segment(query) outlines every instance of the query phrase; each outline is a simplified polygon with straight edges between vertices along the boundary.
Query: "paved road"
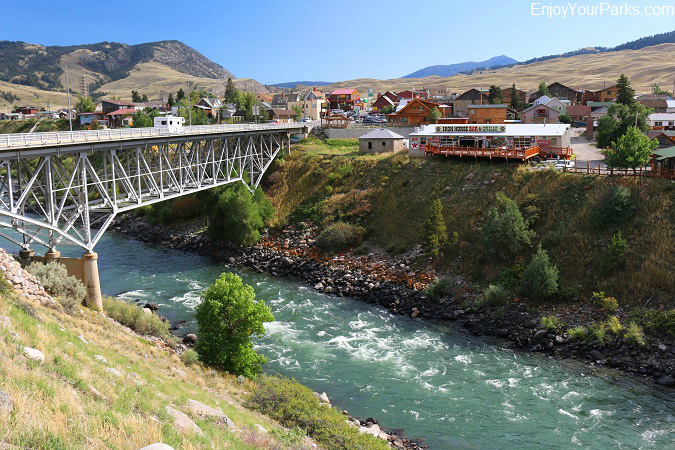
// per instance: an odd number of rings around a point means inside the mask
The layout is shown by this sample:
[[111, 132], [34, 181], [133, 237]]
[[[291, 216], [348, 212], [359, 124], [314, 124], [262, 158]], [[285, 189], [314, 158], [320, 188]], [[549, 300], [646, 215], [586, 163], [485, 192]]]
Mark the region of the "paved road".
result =
[[573, 149], [576, 156], [576, 163], [577, 167], [586, 167], [587, 160], [592, 168], [597, 168], [599, 164], [603, 169], [605, 166], [604, 161], [605, 157], [598, 148], [591, 144], [589, 140], [580, 134], [586, 129], [582, 128], [572, 128], [571, 146]]

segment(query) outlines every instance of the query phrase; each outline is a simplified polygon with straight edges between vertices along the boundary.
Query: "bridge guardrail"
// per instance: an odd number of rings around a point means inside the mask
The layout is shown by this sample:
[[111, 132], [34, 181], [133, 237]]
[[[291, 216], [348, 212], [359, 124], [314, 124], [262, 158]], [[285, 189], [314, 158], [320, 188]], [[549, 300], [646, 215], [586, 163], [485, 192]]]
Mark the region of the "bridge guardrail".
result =
[[18, 147], [28, 147], [44, 145], [53, 145], [122, 140], [127, 139], [169, 136], [192, 135], [226, 132], [251, 131], [277, 129], [286, 129], [307, 127], [311, 128], [320, 124], [317, 120], [313, 122], [271, 123], [259, 124], [232, 124], [187, 126], [175, 131], [158, 128], [128, 128], [97, 130], [65, 132], [52, 132], [9, 134], [0, 135], [0, 150]]

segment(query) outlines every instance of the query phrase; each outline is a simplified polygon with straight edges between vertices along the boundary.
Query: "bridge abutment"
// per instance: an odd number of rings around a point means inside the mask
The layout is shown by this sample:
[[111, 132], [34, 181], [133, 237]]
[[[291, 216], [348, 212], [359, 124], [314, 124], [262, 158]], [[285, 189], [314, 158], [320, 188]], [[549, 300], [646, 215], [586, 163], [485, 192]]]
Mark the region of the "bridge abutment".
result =
[[98, 256], [96, 252], [87, 252], [82, 255], [83, 271], [83, 280], [86, 291], [85, 303], [87, 307], [100, 311], [103, 311], [102, 298], [97, 260], [98, 260]]

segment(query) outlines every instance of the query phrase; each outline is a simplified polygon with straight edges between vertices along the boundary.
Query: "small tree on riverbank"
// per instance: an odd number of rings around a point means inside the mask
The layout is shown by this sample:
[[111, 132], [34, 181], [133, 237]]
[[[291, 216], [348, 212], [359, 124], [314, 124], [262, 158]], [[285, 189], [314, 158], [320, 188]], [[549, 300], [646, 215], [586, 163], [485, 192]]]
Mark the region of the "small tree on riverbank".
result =
[[481, 239], [486, 252], [488, 256], [497, 256], [506, 259], [514, 256], [525, 246], [530, 245], [534, 232], [529, 230], [527, 222], [524, 218], [515, 201], [507, 197], [503, 193], [498, 193], [496, 198], [497, 200], [497, 205], [489, 210], [484, 224], [481, 229]]
[[435, 258], [439, 256], [442, 250], [448, 243], [448, 238], [447, 229], [443, 215], [443, 210], [441, 200], [437, 197], [432, 203], [429, 212], [428, 217], [424, 225], [423, 244], [423, 251], [429, 256]]
[[262, 336], [266, 333], [262, 323], [274, 321], [270, 308], [261, 300], [255, 300], [255, 293], [252, 287], [243, 283], [240, 277], [231, 273], [224, 273], [203, 292], [201, 303], [194, 309], [198, 325], [198, 340], [195, 348], [201, 361], [212, 366], [236, 375], [241, 375], [251, 378], [259, 374], [266, 359], [255, 351], [251, 342], [251, 336]]
[[537, 301], [543, 301], [551, 298], [557, 293], [559, 288], [558, 279], [558, 270], [555, 264], [551, 263], [547, 252], [539, 245], [537, 252], [534, 254], [528, 266], [524, 270], [520, 285], [521, 292], [532, 300]]

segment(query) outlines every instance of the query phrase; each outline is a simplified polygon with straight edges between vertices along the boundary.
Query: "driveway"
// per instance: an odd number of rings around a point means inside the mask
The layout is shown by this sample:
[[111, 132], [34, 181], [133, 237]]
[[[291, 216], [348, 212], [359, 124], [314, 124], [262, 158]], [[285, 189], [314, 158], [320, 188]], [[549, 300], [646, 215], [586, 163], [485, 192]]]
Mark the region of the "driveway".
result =
[[591, 144], [589, 140], [580, 134], [586, 129], [582, 128], [572, 128], [571, 145], [576, 156], [576, 167], [586, 167], [588, 161], [591, 168], [597, 168], [598, 166], [605, 167], [604, 161], [605, 157], [598, 148]]

